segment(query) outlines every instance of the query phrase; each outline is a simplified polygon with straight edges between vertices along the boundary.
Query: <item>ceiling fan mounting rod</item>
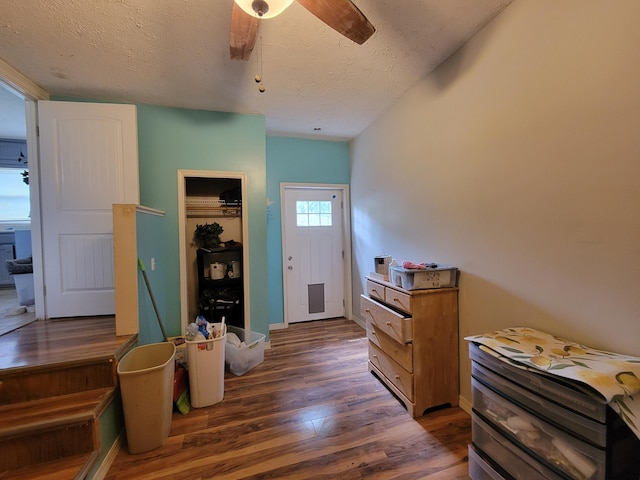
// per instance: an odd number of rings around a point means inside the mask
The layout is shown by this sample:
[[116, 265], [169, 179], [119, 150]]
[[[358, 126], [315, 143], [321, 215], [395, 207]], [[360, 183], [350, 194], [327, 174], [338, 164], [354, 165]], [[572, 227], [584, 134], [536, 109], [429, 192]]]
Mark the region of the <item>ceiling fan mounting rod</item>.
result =
[[266, 0], [253, 0], [252, 5], [253, 10], [254, 10], [259, 17], [261, 17], [266, 14], [269, 10], [269, 6]]

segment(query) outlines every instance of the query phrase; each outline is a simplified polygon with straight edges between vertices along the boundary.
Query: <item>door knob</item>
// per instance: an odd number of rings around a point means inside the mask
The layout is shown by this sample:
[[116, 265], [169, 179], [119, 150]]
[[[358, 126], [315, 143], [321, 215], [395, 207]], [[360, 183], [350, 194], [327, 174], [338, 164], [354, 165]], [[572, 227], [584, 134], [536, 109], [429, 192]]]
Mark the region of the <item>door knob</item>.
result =
[[294, 258], [291, 256], [289, 256], [288, 259], [290, 261]]
[[293, 268], [290, 264], [288, 267], [288, 271], [289, 269], [290, 271], [294, 269]]

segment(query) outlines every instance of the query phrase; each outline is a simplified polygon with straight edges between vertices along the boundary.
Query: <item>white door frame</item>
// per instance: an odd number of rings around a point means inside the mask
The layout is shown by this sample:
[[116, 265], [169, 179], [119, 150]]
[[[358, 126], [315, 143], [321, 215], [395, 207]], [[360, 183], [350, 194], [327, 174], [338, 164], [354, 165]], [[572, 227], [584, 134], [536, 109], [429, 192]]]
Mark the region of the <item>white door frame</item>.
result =
[[289, 323], [288, 300], [288, 276], [284, 274], [286, 267], [285, 261], [286, 243], [286, 220], [284, 200], [285, 190], [304, 189], [341, 190], [343, 200], [342, 217], [343, 239], [344, 257], [343, 270], [345, 309], [344, 314], [347, 319], [352, 320], [352, 290], [351, 245], [350, 212], [350, 205], [349, 184], [326, 184], [304, 183], [295, 183], [281, 182], [280, 187], [282, 251], [283, 273], [284, 328], [288, 327]]
[[39, 150], [37, 132], [37, 112], [36, 101], [41, 100], [49, 100], [49, 93], [43, 89], [9, 65], [0, 59], [0, 81], [14, 90], [24, 98], [26, 119], [27, 137], [27, 147], [29, 162], [29, 175], [31, 218], [32, 253], [33, 265], [35, 308], [36, 319], [46, 319], [44, 296], [43, 259], [42, 246], [42, 235], [40, 209]]
[[187, 249], [186, 227], [185, 184], [186, 179], [192, 177], [217, 179], [239, 179], [241, 184], [242, 198], [242, 234], [243, 272], [243, 292], [245, 329], [250, 331], [250, 292], [249, 288], [250, 280], [248, 223], [247, 174], [243, 172], [237, 172], [202, 170], [189, 170], [179, 169], [177, 173], [178, 189], [178, 216], [179, 250], [180, 290], [181, 318], [181, 335], [185, 334], [187, 325], [191, 322], [188, 316], [188, 278], [186, 253]]

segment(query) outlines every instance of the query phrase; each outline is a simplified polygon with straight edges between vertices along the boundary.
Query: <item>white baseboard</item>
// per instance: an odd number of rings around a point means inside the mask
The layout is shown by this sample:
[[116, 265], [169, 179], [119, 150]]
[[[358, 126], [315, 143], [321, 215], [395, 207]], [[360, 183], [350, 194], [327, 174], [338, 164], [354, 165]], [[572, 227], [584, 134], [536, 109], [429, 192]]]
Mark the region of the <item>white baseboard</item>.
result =
[[366, 322], [358, 317], [357, 316], [353, 316], [352, 321], [357, 324], [364, 330], [366, 330]]
[[470, 415], [471, 415], [472, 409], [472, 403], [463, 397], [459, 395], [459, 405], [464, 411]]
[[118, 436], [114, 442], [99, 466], [92, 478], [92, 480], [103, 480], [106, 476], [111, 466], [115, 460], [117, 455], [124, 444], [124, 438], [125, 430], [123, 429]]

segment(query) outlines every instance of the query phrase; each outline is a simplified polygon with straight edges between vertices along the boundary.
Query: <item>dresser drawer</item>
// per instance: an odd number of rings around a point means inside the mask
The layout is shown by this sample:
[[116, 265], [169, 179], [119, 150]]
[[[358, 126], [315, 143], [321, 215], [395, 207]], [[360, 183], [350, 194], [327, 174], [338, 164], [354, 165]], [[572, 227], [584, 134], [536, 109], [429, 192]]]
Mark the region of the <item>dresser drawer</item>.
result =
[[469, 477], [473, 480], [506, 480], [504, 476], [497, 471], [490, 463], [489, 461], [484, 459], [476, 450], [473, 445], [468, 445], [468, 459], [469, 471], [468, 469]]
[[[474, 456], [469, 455], [469, 469], [470, 477], [474, 480], [513, 478], [517, 480], [563, 480], [563, 477], [546, 467], [512, 443], [479, 417], [476, 413], [472, 411], [472, 436], [473, 446]], [[490, 461], [482, 457], [481, 453], [490, 458]]]
[[370, 280], [367, 280], [366, 284], [366, 288], [368, 296], [374, 299], [379, 300], [383, 302], [385, 301], [385, 287], [382, 285], [377, 283]]
[[406, 370], [411, 373], [413, 372], [413, 347], [412, 343], [399, 343], [383, 333], [377, 330], [369, 320], [367, 323], [367, 334], [369, 341], [373, 343], [399, 364]]
[[411, 295], [407, 294], [391, 288], [385, 286], [385, 303], [391, 306], [409, 314], [412, 314], [411, 301]]
[[565, 407], [549, 400], [508, 380], [472, 360], [472, 377], [487, 386], [498, 392], [503, 396], [522, 406], [530, 412], [549, 421], [553, 425], [561, 426], [565, 430], [569, 430], [594, 445], [605, 448], [607, 444], [607, 425], [585, 417]]
[[369, 360], [377, 369], [381, 371], [384, 376], [410, 400], [413, 401], [413, 375], [405, 370], [397, 363], [385, 354], [378, 346], [369, 341]]
[[[561, 471], [570, 478], [574, 478], [594, 480], [605, 480], [606, 476], [606, 452], [576, 438], [537, 417], [530, 414], [488, 388], [472, 377], [472, 398], [473, 410], [480, 414], [497, 430], [519, 447], [545, 460], [549, 467]], [[491, 452], [485, 452], [494, 458]], [[479, 445], [482, 450], [487, 451], [483, 447]], [[477, 444], [476, 438], [473, 442]]]
[[471, 360], [504, 377], [524, 388], [574, 411], [585, 417], [590, 418], [601, 423], [606, 423], [608, 416], [608, 408], [606, 404], [595, 400], [593, 396], [588, 394], [583, 390], [578, 390], [579, 384], [557, 376], [547, 375], [542, 372], [534, 372], [520, 368], [503, 361], [480, 349], [479, 345], [469, 342], [469, 356]]
[[378, 329], [399, 343], [406, 343], [412, 341], [412, 317], [407, 318], [391, 309], [380, 304], [363, 295], [361, 297], [361, 314], [366, 321], [371, 323]]

